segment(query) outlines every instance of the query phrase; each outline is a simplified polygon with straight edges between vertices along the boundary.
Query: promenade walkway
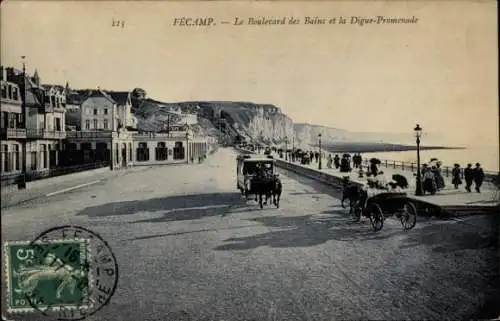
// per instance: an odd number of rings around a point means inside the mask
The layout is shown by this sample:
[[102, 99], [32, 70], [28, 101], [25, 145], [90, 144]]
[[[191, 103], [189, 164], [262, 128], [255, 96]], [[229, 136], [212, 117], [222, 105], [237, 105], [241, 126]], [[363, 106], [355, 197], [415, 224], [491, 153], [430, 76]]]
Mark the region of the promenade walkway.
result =
[[[454, 189], [454, 187], [451, 183], [451, 177], [445, 177], [445, 188], [434, 195], [416, 196], [414, 195], [416, 184], [416, 178], [409, 165], [406, 169], [398, 168], [391, 168], [393, 164], [388, 164], [386, 168], [384, 163], [379, 166], [379, 170], [383, 171], [386, 182], [392, 181], [392, 175], [397, 174], [404, 175], [407, 179], [409, 184], [409, 188], [404, 190], [411, 198], [434, 205], [447, 208], [468, 206], [479, 207], [491, 207], [498, 206], [499, 202], [499, 191], [493, 183], [485, 181], [481, 189], [481, 193], [465, 191], [464, 185], [460, 185], [458, 189]], [[302, 165], [299, 161], [293, 162], [289, 160], [286, 162], [296, 165], [323, 172], [341, 178], [347, 176], [353, 181], [363, 184], [367, 183], [367, 177], [359, 178], [358, 169], [354, 169], [349, 173], [342, 173], [338, 170], [334, 168], [330, 169], [326, 167], [327, 159], [322, 159], [322, 169], [318, 170], [318, 163], [313, 161], [310, 165]], [[279, 158], [277, 154], [273, 154], [275, 158], [285, 161], [285, 158]]]

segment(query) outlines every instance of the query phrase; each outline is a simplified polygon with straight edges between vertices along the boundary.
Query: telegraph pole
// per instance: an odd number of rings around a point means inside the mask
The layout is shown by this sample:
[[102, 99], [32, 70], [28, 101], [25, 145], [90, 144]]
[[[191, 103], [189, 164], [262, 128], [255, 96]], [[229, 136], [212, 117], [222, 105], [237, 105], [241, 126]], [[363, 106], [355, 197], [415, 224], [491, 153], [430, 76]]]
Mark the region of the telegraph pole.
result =
[[[27, 161], [26, 162], [27, 155], [27, 147], [26, 149], [27, 142], [27, 138], [22, 145], [22, 172], [20, 180], [18, 183], [18, 189], [26, 189]], [[23, 78], [23, 95], [21, 105], [21, 109], [23, 122], [22, 125], [26, 129], [26, 92], [26, 71], [25, 56], [21, 56], [22, 60], [23, 70], [22, 74]]]

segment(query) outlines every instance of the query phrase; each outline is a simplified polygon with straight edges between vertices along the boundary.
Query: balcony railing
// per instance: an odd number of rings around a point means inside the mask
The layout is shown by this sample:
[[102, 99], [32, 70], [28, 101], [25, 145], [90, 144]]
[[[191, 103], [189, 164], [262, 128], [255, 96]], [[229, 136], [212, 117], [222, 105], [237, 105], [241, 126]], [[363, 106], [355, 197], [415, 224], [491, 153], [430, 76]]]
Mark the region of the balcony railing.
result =
[[27, 135], [26, 129], [22, 128], [1, 128], [0, 133], [0, 137], [5, 140], [8, 139], [26, 139]]
[[106, 138], [114, 138], [118, 136], [117, 132], [107, 131], [70, 131], [66, 132], [66, 138], [81, 139], [87, 139]]
[[62, 131], [49, 130], [43, 129], [27, 129], [26, 132], [26, 137], [32, 139], [63, 139], [67, 137], [66, 132]]

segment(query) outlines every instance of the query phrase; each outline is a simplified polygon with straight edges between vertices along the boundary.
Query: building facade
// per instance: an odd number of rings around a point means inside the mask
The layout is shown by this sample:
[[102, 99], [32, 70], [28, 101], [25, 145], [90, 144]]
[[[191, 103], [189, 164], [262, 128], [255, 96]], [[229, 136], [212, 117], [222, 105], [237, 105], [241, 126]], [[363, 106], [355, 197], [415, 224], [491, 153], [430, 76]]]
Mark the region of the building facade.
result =
[[2, 95], [5, 87], [5, 97], [2, 97], [2, 126], [6, 125], [2, 132], [2, 179], [6, 176], [17, 176], [22, 173], [24, 164], [26, 168], [26, 174], [40, 176], [48, 175], [51, 168], [59, 167], [63, 141], [66, 137], [65, 128], [65, 96], [63, 88], [51, 85], [42, 86], [37, 71], [32, 78], [23, 72], [13, 68], [2, 68]]
[[26, 143], [26, 131], [24, 125], [21, 94], [19, 86], [14, 82], [7, 81], [7, 70], [1, 67], [1, 109], [0, 132], [1, 145], [0, 158], [1, 173], [3, 177], [19, 175], [22, 171], [23, 152], [23, 147]]

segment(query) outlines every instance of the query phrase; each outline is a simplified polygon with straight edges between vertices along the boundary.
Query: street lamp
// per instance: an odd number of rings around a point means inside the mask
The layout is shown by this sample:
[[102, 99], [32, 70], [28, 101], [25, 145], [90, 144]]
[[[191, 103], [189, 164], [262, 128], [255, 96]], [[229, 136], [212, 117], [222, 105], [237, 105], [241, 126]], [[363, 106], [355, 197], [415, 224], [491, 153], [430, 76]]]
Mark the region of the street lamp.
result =
[[319, 156], [318, 169], [321, 170], [322, 168], [322, 159], [321, 142], [321, 138], [322, 134], [320, 133], [318, 134], [319, 144]]
[[418, 123], [414, 129], [416, 138], [417, 150], [417, 167], [416, 186], [415, 195], [418, 196], [424, 195], [423, 194], [421, 179], [420, 157], [420, 139], [422, 132], [422, 128], [421, 128]]
[[[22, 75], [23, 79], [23, 92], [21, 106], [22, 118], [23, 122], [22, 125], [26, 130], [26, 69], [25, 56], [21, 56], [23, 69]], [[18, 189], [26, 189], [27, 161], [26, 162], [27, 155], [26, 146], [27, 142], [26, 139], [22, 145], [22, 172], [21, 179], [18, 183]]]
[[189, 131], [186, 131], [185, 138], [186, 136], [186, 161], [189, 165], [190, 156], [189, 143], [189, 139], [190, 135]]
[[285, 161], [289, 160], [288, 159], [287, 154], [288, 154], [287, 150], [288, 138], [287, 136], [284, 137], [285, 141]]

